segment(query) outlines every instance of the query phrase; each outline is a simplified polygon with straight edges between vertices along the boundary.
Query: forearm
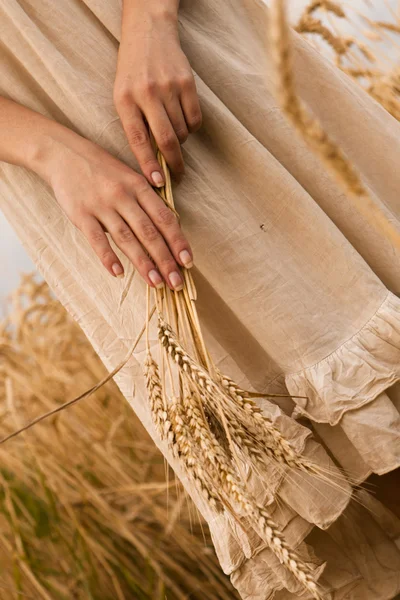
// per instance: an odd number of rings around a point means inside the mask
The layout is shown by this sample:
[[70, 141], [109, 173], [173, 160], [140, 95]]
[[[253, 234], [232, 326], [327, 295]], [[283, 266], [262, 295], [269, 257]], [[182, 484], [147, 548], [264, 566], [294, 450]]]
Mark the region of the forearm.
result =
[[132, 31], [133, 27], [146, 28], [152, 28], [155, 23], [161, 22], [165, 24], [169, 23], [173, 26], [177, 26], [177, 20], [180, 0], [123, 0], [123, 8], [122, 33], [127, 27]]
[[49, 181], [50, 165], [56, 154], [55, 148], [65, 143], [76, 144], [81, 137], [77, 134], [60, 124], [36, 112], [5, 98], [0, 97], [0, 161], [6, 162], [27, 168], [35, 172], [45, 180]]

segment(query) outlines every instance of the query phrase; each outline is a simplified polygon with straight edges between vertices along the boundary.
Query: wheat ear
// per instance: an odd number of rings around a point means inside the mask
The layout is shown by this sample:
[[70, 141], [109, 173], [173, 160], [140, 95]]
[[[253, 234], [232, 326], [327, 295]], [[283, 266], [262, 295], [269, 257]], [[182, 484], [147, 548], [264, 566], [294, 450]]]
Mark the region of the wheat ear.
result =
[[304, 13], [310, 15], [319, 9], [322, 9], [332, 13], [341, 18], [345, 18], [345, 14], [341, 6], [337, 3], [331, 0], [313, 0], [305, 9]]
[[166, 440], [172, 450], [174, 457], [181, 460], [190, 479], [194, 481], [196, 487], [212, 508], [220, 511], [221, 507], [218, 498], [211, 494], [208, 488], [203, 485], [199, 463], [190, 453], [191, 446], [187, 440], [182, 437], [183, 433], [178, 426], [173, 427], [170, 408], [164, 405], [161, 381], [157, 364], [150, 353], [148, 351], [144, 365], [144, 371], [147, 391], [150, 402], [150, 406], [152, 419], [159, 434], [161, 439]]
[[218, 497], [223, 504], [234, 505], [238, 507], [241, 513], [249, 518], [255, 529], [277, 557], [301, 584], [306, 589], [317, 599], [321, 598], [319, 591], [311, 570], [297, 555], [286, 542], [284, 537], [277, 525], [263, 506], [255, 502], [244, 487], [230, 463], [229, 459], [213, 434], [205, 424], [196, 403], [195, 396], [186, 397], [182, 403], [175, 398], [169, 409], [171, 417], [172, 428], [176, 431], [175, 442], [178, 447], [177, 453], [181, 456], [185, 454], [192, 457], [193, 462], [201, 460], [207, 467], [200, 472], [202, 476], [208, 475], [202, 482], [202, 488], [207, 490], [207, 497]]
[[217, 384], [203, 368], [194, 361], [180, 344], [170, 326], [159, 315], [159, 339], [166, 352], [188, 378], [196, 384], [209, 408], [215, 410], [215, 402], [221, 402], [227, 416], [226, 423], [235, 442], [240, 450], [257, 463], [263, 465], [263, 456], [266, 455], [274, 461], [313, 475], [324, 477], [317, 466], [296, 453], [285, 438], [269, 419], [264, 416], [253, 400], [241, 396], [238, 388], [231, 379], [224, 377], [225, 384], [229, 382], [228, 397], [225, 389]]

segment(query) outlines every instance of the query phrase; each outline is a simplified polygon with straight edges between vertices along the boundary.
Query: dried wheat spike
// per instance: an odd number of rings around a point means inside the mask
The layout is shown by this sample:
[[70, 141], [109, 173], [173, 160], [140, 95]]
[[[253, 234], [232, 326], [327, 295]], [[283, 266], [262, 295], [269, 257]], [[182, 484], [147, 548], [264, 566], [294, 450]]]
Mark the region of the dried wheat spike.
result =
[[250, 518], [254, 527], [280, 561], [308, 591], [312, 593], [314, 598], [321, 598], [311, 570], [296, 554], [287, 543], [277, 524], [272, 520], [266, 509], [254, 501], [241, 482], [228, 457], [213, 434], [204, 424], [201, 412], [196, 406], [197, 402], [194, 396], [186, 397], [182, 406], [176, 403], [173, 410], [179, 411], [179, 422], [183, 431], [185, 427], [185, 421], [188, 427], [188, 431], [185, 437], [185, 444], [197, 442], [197, 447], [200, 451], [200, 457], [208, 466], [206, 470], [213, 474], [212, 481], [216, 481], [218, 485], [218, 494], [231, 505], [237, 506], [242, 514]]
[[271, 35], [273, 39], [273, 48], [276, 66], [278, 92], [283, 109], [292, 122], [302, 135], [310, 144], [314, 150], [318, 152], [329, 168], [333, 170], [339, 179], [345, 184], [348, 191], [355, 195], [368, 197], [368, 194], [352, 164], [347, 159], [339, 146], [331, 140], [318, 121], [310, 116], [305, 107], [298, 97], [296, 93], [292, 68], [292, 59], [290, 37], [290, 29], [286, 19], [284, 0], [275, 0], [271, 7]]
[[[159, 316], [159, 336], [161, 344], [172, 359], [192, 381], [198, 385], [200, 393], [205, 392], [204, 399], [209, 405], [211, 409], [215, 408], [212, 403], [216, 400], [220, 402], [227, 413], [227, 424], [237, 441], [238, 446], [242, 448], [249, 457], [254, 459], [258, 462], [263, 462], [260, 447], [261, 445], [263, 454], [278, 462], [310, 472], [315, 472], [310, 465], [298, 457], [287, 441], [271, 422], [264, 418], [262, 414], [243, 409], [243, 413], [235, 411], [235, 404], [229, 402], [229, 397], [217, 383], [211, 379], [210, 375], [191, 358], [179, 343], [170, 326]], [[252, 419], [247, 425], [246, 418]], [[253, 441], [259, 439], [259, 443]]]
[[323, 9], [327, 11], [332, 13], [341, 18], [345, 18], [345, 13], [341, 6], [337, 3], [330, 0], [313, 0], [306, 8], [304, 12], [310, 15], [319, 9]]
[[375, 21], [374, 24], [375, 25], [380, 28], [383, 29], [396, 33], [400, 33], [400, 26], [399, 24], [391, 23], [380, 21]]
[[351, 45], [355, 45], [360, 51], [367, 60], [372, 63], [376, 62], [376, 58], [366, 45], [359, 41], [354, 40]]
[[[246, 412], [246, 416], [251, 420], [248, 426], [246, 419], [238, 415], [240, 425], [242, 426], [236, 434], [241, 440], [243, 436], [247, 439], [243, 441], [245, 449], [250, 452], [252, 457], [258, 459], [258, 463], [263, 463], [263, 450], [265, 454], [274, 460], [290, 467], [301, 470], [310, 474], [318, 474], [318, 467], [314, 465], [296, 453], [288, 441], [274, 425], [258, 406], [253, 399], [246, 397], [244, 391], [240, 389], [234, 381], [221, 373], [218, 369], [216, 371], [222, 385], [231, 398]], [[250, 444], [251, 438], [259, 440], [259, 444], [253, 449], [254, 444]], [[245, 425], [248, 430], [244, 430]]]
[[363, 78], [370, 79], [376, 75], [376, 72], [370, 69], [365, 68], [353, 67], [342, 67], [341, 65], [340, 69], [351, 77], [355, 79]]
[[159, 339], [161, 344], [172, 359], [180, 368], [183, 372], [187, 374], [199, 388], [212, 393], [218, 392], [218, 387], [207, 372], [191, 358], [179, 343], [176, 336], [169, 324], [168, 325], [160, 314], [158, 320], [158, 329]]
[[152, 419], [158, 432], [162, 438], [165, 438], [165, 433], [168, 426], [167, 423], [167, 414], [164, 408], [162, 393], [161, 379], [160, 379], [158, 367], [150, 352], [149, 352], [146, 357], [144, 364], [144, 371], [147, 391], [150, 402], [150, 407]]
[[199, 476], [199, 462], [190, 453], [190, 445], [184, 434], [178, 412], [168, 407], [164, 407], [161, 381], [157, 364], [149, 351], [144, 364], [145, 380], [149, 399], [152, 419], [161, 438], [167, 442], [175, 458], [181, 459], [186, 468], [186, 472], [202, 495], [208, 502], [211, 507], [215, 509], [220, 510], [218, 499], [212, 496], [207, 489], [203, 486], [201, 476]]
[[285, 541], [284, 537], [280, 532], [276, 524], [270, 517], [267, 511], [261, 505], [256, 505], [253, 512], [250, 516], [256, 528], [268, 544], [271, 549], [278, 558], [311, 595], [317, 600], [322, 600], [322, 595], [311, 570], [288, 546]]
[[168, 407], [169, 421], [168, 442], [172, 450], [175, 457], [181, 460], [189, 479], [193, 481], [196, 487], [203, 497], [214, 510], [222, 512], [222, 505], [218, 493], [213, 490], [213, 486], [208, 481], [208, 477], [201, 466], [202, 462], [201, 460], [202, 456], [197, 455], [197, 451], [202, 451], [209, 450], [209, 445], [199, 444], [198, 448], [194, 449], [192, 439], [189, 431], [187, 425], [183, 407], [179, 400], [174, 398]]
[[303, 15], [295, 29], [299, 33], [309, 33], [316, 34], [323, 38], [333, 49], [338, 55], [344, 55], [353, 41], [351, 40], [336, 36], [325, 26], [324, 26], [320, 20], [314, 18], [309, 15]]
[[398, 96], [398, 89], [396, 89], [396, 83], [380, 79], [376, 80], [373, 80], [367, 90], [368, 93], [377, 101], [395, 118], [400, 121], [400, 104], [399, 99], [395, 96]]

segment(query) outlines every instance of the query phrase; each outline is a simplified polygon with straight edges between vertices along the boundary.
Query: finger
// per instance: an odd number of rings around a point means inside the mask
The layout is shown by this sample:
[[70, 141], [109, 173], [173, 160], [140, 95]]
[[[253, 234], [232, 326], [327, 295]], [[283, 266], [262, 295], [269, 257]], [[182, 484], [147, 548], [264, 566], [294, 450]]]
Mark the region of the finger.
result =
[[180, 97], [180, 101], [189, 133], [193, 133], [201, 127], [202, 123], [202, 114], [194, 77], [190, 77], [183, 85]]
[[146, 213], [134, 199], [129, 198], [121, 202], [117, 209], [126, 226], [116, 232], [117, 239], [116, 243], [129, 257], [129, 247], [132, 242], [132, 236], [134, 235], [155, 262], [161, 274], [171, 289], [179, 290], [183, 288], [183, 280], [178, 266], [162, 235]]
[[134, 265], [136, 269], [149, 286], [158, 288], [163, 287], [164, 283], [162, 278], [154, 263], [145, 251], [133, 232], [131, 228], [116, 211], [110, 211], [100, 218], [105, 224], [114, 242]]
[[169, 100], [164, 102], [166, 111], [176, 135], [180, 143], [183, 144], [187, 139], [189, 134], [185, 119], [180, 102], [178, 96], [174, 94]]
[[123, 277], [124, 271], [122, 264], [116, 254], [113, 250], [105, 233], [101, 224], [94, 216], [88, 215], [83, 220], [79, 227], [79, 228], [85, 236], [93, 249], [107, 270], [115, 277]]
[[193, 253], [189, 243], [183, 233], [176, 216], [155, 191], [149, 186], [144, 186], [143, 189], [136, 190], [137, 196], [137, 202], [150, 218], [167, 243], [170, 250], [178, 263], [183, 267], [190, 268], [193, 266]]
[[143, 174], [152, 186], [162, 187], [165, 183], [163, 172], [159, 163], [157, 160], [156, 155], [151, 143], [148, 129], [144, 121], [143, 114], [137, 105], [132, 103], [119, 108], [120, 116], [127, 139], [131, 149], [138, 163]]
[[180, 180], [184, 172], [184, 163], [180, 144], [165, 108], [161, 103], [157, 101], [150, 104], [146, 113], [146, 118], [159, 148], [164, 156], [167, 163], [176, 179]]

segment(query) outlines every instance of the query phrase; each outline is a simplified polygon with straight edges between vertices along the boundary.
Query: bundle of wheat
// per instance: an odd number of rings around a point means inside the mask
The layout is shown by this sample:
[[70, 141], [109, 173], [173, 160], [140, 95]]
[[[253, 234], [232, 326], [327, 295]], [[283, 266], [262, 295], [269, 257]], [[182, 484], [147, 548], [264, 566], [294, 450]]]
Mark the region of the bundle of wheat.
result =
[[[236, 595], [228, 580], [221, 572], [207, 530], [203, 530], [201, 517], [170, 472], [166, 482], [165, 464], [163, 458], [114, 383], [110, 382], [99, 390], [93, 398], [53, 417], [24, 436], [20, 436], [0, 449], [0, 599], [14, 598], [98, 600], [139, 600], [203, 598], [232, 600]], [[105, 369], [80, 329], [68, 316], [63, 307], [52, 297], [46, 284], [28, 275], [14, 295], [13, 310], [0, 327], [0, 404], [2, 431], [11, 431], [36, 415], [59, 407], [64, 399], [83, 387], [89, 387], [104, 376]]]
[[[269, 515], [268, 510], [258, 503], [249, 491], [243, 480], [241, 464], [245, 463], [259, 472], [271, 461], [282, 468], [299, 470], [327, 480], [328, 476], [320, 468], [295, 451], [265, 412], [261, 411], [253, 399], [257, 394], [244, 391], [216, 368], [206, 347], [196, 309], [196, 290], [190, 270], [184, 269], [185, 286], [181, 292], [174, 292], [168, 288], [154, 289], [154, 307], [150, 308], [151, 292], [148, 288], [146, 339], [147, 350], [144, 371], [153, 420], [161, 438], [167, 441], [174, 455], [180, 462], [184, 471], [213, 509], [220, 512], [226, 511], [238, 519], [246, 517], [254, 529], [291, 573], [313, 597], [320, 598], [321, 594], [312, 571], [286, 542], [278, 526]], [[163, 156], [158, 150], [158, 158], [165, 174], [166, 185], [158, 191], [165, 203], [175, 212], [170, 173]], [[154, 312], [157, 316], [160, 364], [155, 361], [149, 341], [150, 324]], [[332, 485], [341, 485], [342, 481], [336, 474], [330, 473]]]

